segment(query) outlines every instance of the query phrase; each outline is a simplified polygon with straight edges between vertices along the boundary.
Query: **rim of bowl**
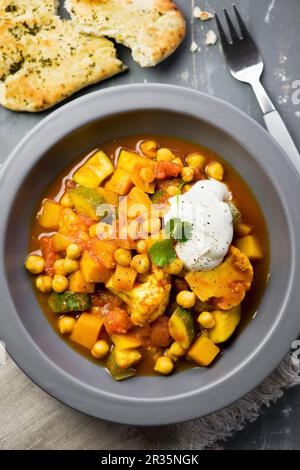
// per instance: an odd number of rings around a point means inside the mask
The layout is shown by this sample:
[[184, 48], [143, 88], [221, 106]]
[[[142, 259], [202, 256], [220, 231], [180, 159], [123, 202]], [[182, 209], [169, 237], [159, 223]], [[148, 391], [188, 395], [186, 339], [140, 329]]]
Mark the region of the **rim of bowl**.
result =
[[[11, 202], [15, 197], [18, 184], [33, 166], [51, 146], [73, 131], [91, 122], [117, 114], [133, 111], [149, 111], [160, 110], [180, 113], [206, 122], [223, 131], [247, 150], [266, 172], [267, 162], [257, 156], [261, 154], [277, 162], [268, 172], [270, 179], [282, 201], [289, 228], [292, 258], [287, 293], [270, 332], [239, 365], [208, 387], [163, 399], [135, 399], [107, 393], [89, 386], [63, 371], [42, 352], [23, 326], [10, 295], [4, 268], [3, 251], [10, 204], [1, 207], [2, 219], [0, 230], [0, 278], [2, 289], [1, 299], [0, 324], [0, 337], [9, 345], [8, 352], [27, 376], [45, 391], [62, 402], [88, 415], [114, 422], [135, 425], [163, 425], [181, 422], [207, 415], [225, 407], [240, 399], [259, 384], [272, 372], [288, 350], [300, 329], [297, 289], [300, 279], [300, 259], [296, 249], [297, 234], [300, 228], [300, 219], [295, 202], [300, 194], [299, 176], [288, 157], [271, 136], [253, 119], [229, 103], [198, 91], [172, 85], [158, 84], [136, 84], [115, 87], [90, 93], [63, 106], [46, 117], [29, 132], [8, 157], [0, 171], [0, 199], [2, 192]], [[26, 149], [34, 141], [36, 151], [25, 155]], [[16, 185], [6, 183], [8, 173], [13, 175]], [[279, 185], [275, 174], [282, 176], [283, 185]], [[289, 322], [283, 324], [286, 311], [289, 311]], [[103, 406], [100, 411], [95, 405], [101, 398]], [[197, 410], [196, 405], [201, 399], [201, 416]], [[153, 413], [153, 406], [157, 407], [157, 413]], [[257, 359], [264, 356], [263, 362]]]

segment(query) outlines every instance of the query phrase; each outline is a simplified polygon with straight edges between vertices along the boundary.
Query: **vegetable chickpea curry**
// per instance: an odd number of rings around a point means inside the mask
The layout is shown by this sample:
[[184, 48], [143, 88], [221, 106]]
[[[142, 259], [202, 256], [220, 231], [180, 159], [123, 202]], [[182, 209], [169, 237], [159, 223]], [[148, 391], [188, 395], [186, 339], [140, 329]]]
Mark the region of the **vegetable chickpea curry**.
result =
[[267, 230], [262, 213], [250, 189], [238, 174], [214, 152], [198, 145], [173, 138], [158, 136], [137, 136], [112, 141], [95, 150], [64, 171], [48, 188], [34, 218], [30, 239], [29, 254], [25, 262], [26, 269], [32, 274], [39, 302], [52, 324], [71, 346], [107, 368], [114, 379], [121, 380], [139, 374], [169, 374], [173, 371], [192, 366], [208, 367], [225, 351], [230, 337], [253, 317], [267, 283], [269, 266], [269, 248]]

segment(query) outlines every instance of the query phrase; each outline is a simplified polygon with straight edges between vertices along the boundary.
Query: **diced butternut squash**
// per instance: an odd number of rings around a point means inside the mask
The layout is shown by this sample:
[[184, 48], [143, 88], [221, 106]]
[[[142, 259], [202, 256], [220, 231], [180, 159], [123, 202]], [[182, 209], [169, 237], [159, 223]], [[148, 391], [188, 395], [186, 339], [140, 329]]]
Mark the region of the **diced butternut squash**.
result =
[[205, 367], [210, 365], [219, 353], [220, 349], [207, 337], [203, 335], [198, 338], [191, 347], [188, 352], [187, 356], [201, 366]]
[[[150, 214], [152, 205], [151, 201], [148, 195], [141, 189], [135, 186], [132, 189], [128, 195], [127, 200], [127, 206], [128, 216], [131, 217], [137, 217], [134, 215], [134, 211], [130, 211], [130, 207], [132, 209], [137, 208], [139, 213], [146, 213]], [[139, 215], [138, 213], [137, 216]]]
[[110, 179], [105, 185], [105, 189], [107, 189], [119, 195], [123, 196], [128, 194], [133, 185], [131, 181], [131, 177], [129, 173], [120, 168], [117, 168], [114, 173], [113, 175]]
[[251, 233], [252, 229], [251, 225], [241, 222], [237, 222], [234, 227], [235, 233], [237, 236], [242, 237], [249, 235]]
[[80, 186], [68, 192], [71, 198], [77, 212], [95, 221], [100, 220], [100, 216], [98, 212], [101, 208], [101, 205], [106, 204], [105, 199], [94, 189], [93, 189]]
[[91, 283], [87, 283], [84, 279], [82, 272], [79, 270], [71, 274], [69, 280], [69, 290], [73, 292], [80, 293], [93, 293], [95, 289], [95, 283], [89, 282]]
[[141, 156], [133, 152], [125, 150], [121, 150], [118, 161], [117, 169], [121, 169], [127, 172], [131, 175], [131, 181], [139, 188], [147, 193], [154, 193], [154, 183], [148, 183], [143, 180], [140, 175], [141, 169], [146, 168], [150, 168], [154, 170], [155, 166], [155, 163], [149, 159]]
[[148, 195], [142, 190], [138, 187], [134, 186], [129, 193], [127, 197], [122, 199], [119, 204], [119, 216], [121, 214], [130, 218], [136, 218], [143, 214], [149, 214], [150, 216], [152, 203]]
[[100, 187], [98, 188], [97, 189], [98, 193], [104, 198], [107, 203], [113, 205], [113, 206], [117, 206], [119, 201], [119, 195], [114, 192], [104, 188]]
[[123, 291], [123, 290], [127, 291], [132, 289], [137, 275], [137, 273], [133, 268], [129, 267], [123, 267], [119, 265], [118, 265], [113, 277], [112, 281], [113, 289], [117, 291]]
[[97, 316], [90, 313], [82, 313], [77, 321], [75, 325], [71, 336], [71, 340], [80, 345], [90, 350], [91, 350], [98, 338], [101, 329], [103, 325], [101, 318]]
[[59, 228], [62, 234], [68, 231], [72, 232], [74, 230], [70, 230], [70, 227], [76, 226], [80, 224], [80, 217], [70, 208], [64, 208], [62, 211], [60, 218], [59, 224]]
[[111, 271], [103, 266], [100, 262], [96, 256], [84, 250], [80, 263], [80, 268], [84, 278], [85, 282], [90, 283], [103, 283], [107, 281], [111, 275]]
[[97, 240], [99, 239], [93, 239], [90, 243], [91, 250], [96, 256], [99, 260], [102, 265], [108, 269], [113, 269], [116, 265], [116, 263], [114, 257], [114, 252], [116, 251], [117, 247], [115, 244], [107, 241]]
[[60, 233], [55, 233], [52, 237], [54, 249], [56, 252], [65, 251], [67, 248], [72, 242], [72, 240], [68, 237]]
[[151, 182], [148, 182], [144, 180], [141, 176], [141, 170], [144, 168], [152, 168], [154, 173], [154, 165], [155, 165], [152, 161], [145, 159], [144, 160], [146, 161], [137, 163], [136, 164], [131, 174], [131, 180], [133, 184], [146, 193], [153, 194], [155, 191], [155, 181]]
[[119, 169], [121, 169], [129, 173], [132, 173], [137, 163], [147, 165], [147, 162], [152, 162], [146, 158], [141, 156], [136, 153], [125, 150], [121, 150], [118, 160], [117, 167]]
[[257, 261], [262, 259], [263, 257], [263, 252], [261, 247], [258, 241], [254, 236], [250, 235], [247, 236], [239, 239], [235, 241], [235, 246], [239, 249], [252, 261]]
[[214, 318], [215, 322], [215, 326], [208, 330], [208, 335], [211, 340], [216, 344], [222, 343], [226, 341], [231, 337], [239, 323], [241, 318], [241, 305], [240, 305], [228, 311], [224, 311], [218, 310], [211, 312]]
[[131, 334], [129, 333], [127, 334], [115, 334], [111, 336], [112, 341], [119, 350], [130, 349], [138, 348], [138, 347], [142, 346], [142, 340], [141, 336], [135, 334]]
[[89, 238], [88, 234], [89, 226], [86, 222], [88, 222], [83, 218], [76, 214], [73, 210], [69, 208], [65, 208], [62, 212], [60, 219], [59, 228], [59, 233], [67, 237], [71, 238], [73, 243], [81, 244], [85, 244]]
[[63, 208], [60, 204], [54, 201], [47, 199], [45, 199], [42, 204], [42, 208], [38, 216], [38, 221], [40, 225], [44, 228], [51, 230], [58, 229], [61, 215]]
[[73, 180], [78, 184], [84, 186], [88, 188], [95, 188], [99, 186], [101, 182], [105, 180], [108, 176], [112, 174], [114, 170], [114, 167], [111, 161], [104, 152], [100, 150], [86, 161], [75, 173], [73, 176]]

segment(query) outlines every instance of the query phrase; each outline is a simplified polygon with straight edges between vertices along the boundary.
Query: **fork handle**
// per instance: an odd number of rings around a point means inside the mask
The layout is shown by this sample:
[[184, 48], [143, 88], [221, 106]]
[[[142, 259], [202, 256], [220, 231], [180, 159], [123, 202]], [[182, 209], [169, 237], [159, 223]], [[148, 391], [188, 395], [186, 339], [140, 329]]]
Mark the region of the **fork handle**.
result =
[[287, 154], [297, 170], [300, 174], [300, 155], [298, 150], [283, 120], [273, 104], [270, 98], [259, 80], [256, 80], [250, 83], [258, 100], [264, 116], [264, 120], [267, 128], [269, 132]]
[[290, 158], [296, 169], [300, 174], [300, 156], [297, 148], [283, 120], [278, 111], [275, 110], [263, 116], [267, 128], [270, 133], [277, 141]]

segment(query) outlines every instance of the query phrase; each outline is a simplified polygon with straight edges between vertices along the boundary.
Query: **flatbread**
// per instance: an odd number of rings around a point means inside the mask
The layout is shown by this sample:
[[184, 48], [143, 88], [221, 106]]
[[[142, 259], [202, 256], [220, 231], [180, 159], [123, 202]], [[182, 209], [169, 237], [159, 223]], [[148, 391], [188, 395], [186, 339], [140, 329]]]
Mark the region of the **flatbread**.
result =
[[54, 15], [57, 13], [59, 2], [59, 0], [0, 0], [0, 20], [5, 19], [9, 19], [21, 17], [25, 15], [36, 16], [45, 15], [47, 14]]
[[169, 0], [66, 0], [65, 5], [72, 18], [83, 30], [92, 32], [98, 35], [105, 35], [130, 48], [134, 60], [144, 67], [154, 66], [172, 54], [184, 38], [186, 29], [184, 17], [175, 4]]
[[79, 90], [87, 86], [105, 79], [122, 72], [126, 68], [117, 57], [113, 43], [105, 38], [93, 36], [79, 31], [77, 27], [70, 21], [62, 20], [54, 16], [45, 16], [38, 19], [33, 17], [0, 21], [0, 102], [3, 106], [12, 110], [34, 112], [47, 109]]

